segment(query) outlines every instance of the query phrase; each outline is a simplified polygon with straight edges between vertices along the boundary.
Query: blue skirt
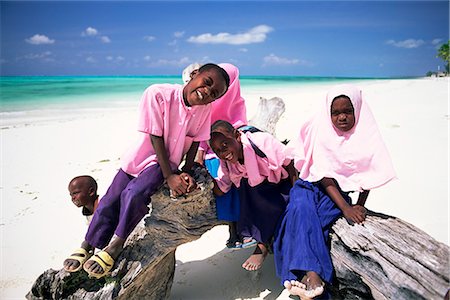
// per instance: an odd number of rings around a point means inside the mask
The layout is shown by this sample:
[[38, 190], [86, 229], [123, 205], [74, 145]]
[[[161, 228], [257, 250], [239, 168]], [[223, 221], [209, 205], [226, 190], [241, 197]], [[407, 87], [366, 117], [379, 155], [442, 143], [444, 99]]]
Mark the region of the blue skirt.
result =
[[266, 180], [257, 186], [251, 187], [248, 182], [248, 179], [244, 178], [240, 181], [239, 193], [241, 206], [241, 213], [240, 218], [237, 224], [237, 231], [243, 236], [252, 237], [259, 242], [266, 243], [271, 243], [279, 221], [285, 210], [288, 199], [291, 186], [290, 180], [286, 179], [278, 183], [271, 183]]
[[[289, 202], [286, 209], [279, 227], [276, 232], [274, 247], [274, 254], [277, 276], [281, 278], [281, 283], [287, 280], [293, 280], [301, 279], [306, 271], [315, 271], [325, 281], [330, 283], [333, 275], [333, 267], [328, 246], [328, 239], [329, 230], [333, 224], [342, 214], [341, 210], [335, 204], [328, 196], [320, 185], [307, 182], [299, 179], [291, 190]], [[345, 200], [351, 204], [351, 200], [348, 194], [341, 193]]]
[[[240, 207], [239, 194], [234, 184], [230, 190], [230, 191], [221, 196], [215, 196], [216, 204], [216, 211], [218, 220], [223, 220], [233, 222], [239, 221], [240, 211]], [[209, 172], [213, 178], [217, 178], [217, 174], [220, 163], [219, 159], [213, 158], [205, 161], [205, 165]]]

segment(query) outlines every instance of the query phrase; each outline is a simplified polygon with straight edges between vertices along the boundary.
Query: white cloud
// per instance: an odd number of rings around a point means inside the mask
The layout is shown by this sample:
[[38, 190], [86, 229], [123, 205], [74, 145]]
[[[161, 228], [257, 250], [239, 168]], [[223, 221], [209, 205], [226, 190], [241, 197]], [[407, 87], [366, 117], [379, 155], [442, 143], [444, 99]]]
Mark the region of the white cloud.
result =
[[91, 63], [95, 63], [96, 61], [96, 59], [94, 57], [90, 56], [86, 58], [86, 62]]
[[100, 37], [101, 42], [104, 43], [111, 43], [111, 42], [110, 38], [106, 36], [101, 36], [103, 37]]
[[246, 48], [241, 48], [239, 49], [238, 50], [238, 51], [246, 53], [244, 52], [248, 52], [248, 49]]
[[114, 57], [110, 55], [105, 57], [107, 61], [118, 63], [124, 61], [125, 59], [124, 57], [119, 55], [119, 56]]
[[406, 40], [400, 41], [390, 40], [386, 41], [386, 44], [395, 46], [396, 47], [400, 48], [404, 48], [408, 49], [417, 48], [421, 46], [426, 43], [423, 40], [419, 39], [420, 40], [412, 39], [408, 39]]
[[267, 56], [266, 55], [263, 59], [264, 63], [263, 65], [265, 66], [270, 65], [295, 65], [300, 63], [300, 60], [298, 59], [290, 59], [276, 56], [275, 54], [271, 54]]
[[143, 39], [148, 42], [151, 42], [155, 40], [156, 38], [153, 36], [144, 36], [144, 38]]
[[[160, 59], [154, 62], [152, 62], [148, 65], [149, 67], [164, 66], [170, 66], [185, 67], [191, 63], [191, 60], [187, 57], [183, 57], [178, 60], [174, 60]], [[150, 56], [149, 59], [150, 61]]]
[[36, 34], [30, 38], [24, 40], [27, 41], [25, 42], [35, 45], [48, 44], [52, 44], [56, 41], [53, 39], [51, 39], [44, 35]]
[[265, 41], [267, 37], [267, 34], [274, 30], [272, 27], [265, 25], [261, 25], [254, 27], [243, 33], [232, 34], [224, 32], [214, 35], [210, 33], [205, 33], [197, 36], [193, 36], [189, 37], [187, 41], [192, 43], [209, 44], [224, 44], [239, 45], [256, 43], [260, 43]]
[[177, 40], [172, 40], [174, 41], [169, 42], [168, 45], [169, 46], [176, 46], [177, 44]]
[[52, 55], [52, 52], [48, 51], [44, 51], [46, 52], [38, 53], [31, 53], [24, 56], [25, 59], [36, 60], [41, 60], [52, 61], [54, 60], [49, 57]]
[[92, 27], [89, 27], [85, 29], [86, 30], [81, 33], [82, 36], [96, 36], [98, 34], [98, 30]]
[[176, 31], [178, 32], [174, 32], [174, 34], [173, 34], [175, 38], [180, 38], [184, 36], [185, 32], [186, 31]]
[[437, 39], [433, 39], [431, 43], [434, 45], [436, 45], [440, 44], [443, 40], [439, 38], [435, 38]]
[[143, 58], [145, 61], [150, 61], [151, 57], [151, 56], [148, 55]]

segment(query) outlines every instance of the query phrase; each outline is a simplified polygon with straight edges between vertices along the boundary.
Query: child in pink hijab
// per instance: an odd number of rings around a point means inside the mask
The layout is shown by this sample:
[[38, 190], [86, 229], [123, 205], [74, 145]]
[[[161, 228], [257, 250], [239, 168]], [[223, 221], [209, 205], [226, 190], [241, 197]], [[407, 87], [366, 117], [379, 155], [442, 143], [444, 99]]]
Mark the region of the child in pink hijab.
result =
[[[247, 119], [245, 101], [241, 94], [239, 76], [239, 69], [234, 65], [227, 63], [222, 63], [218, 65], [226, 71], [230, 78], [230, 85], [225, 95], [215, 101], [211, 105], [211, 125], [218, 120], [223, 120], [230, 123], [237, 129], [244, 126], [248, 123]], [[221, 196], [216, 196], [216, 206], [217, 216], [219, 220], [223, 220], [229, 222], [229, 238], [226, 244], [228, 248], [235, 249], [245, 248], [253, 246], [258, 243], [251, 237], [241, 237], [237, 231], [237, 224], [240, 214], [240, 207], [239, 194], [233, 186], [228, 192]], [[206, 166], [212, 177], [216, 178], [219, 165], [219, 159], [206, 142], [200, 143], [196, 158], [196, 162]], [[191, 68], [195, 68], [199, 64], [194, 64], [187, 67], [184, 71], [192, 72]]]
[[[331, 283], [333, 267], [327, 244], [328, 240], [328, 232], [336, 219], [343, 215], [351, 223], [362, 223], [367, 215], [364, 205], [371, 189], [379, 187], [394, 179], [396, 175], [389, 155], [368, 104], [362, 98], [361, 89], [351, 85], [337, 85], [329, 91], [324, 104], [318, 114], [302, 126], [295, 158], [295, 167], [300, 172], [299, 179], [291, 190], [289, 203], [287, 207], [274, 244], [274, 251], [277, 273], [284, 285], [292, 295], [297, 295], [303, 298], [313, 298], [323, 294], [325, 283]], [[360, 192], [356, 205], [352, 205], [349, 192]]]

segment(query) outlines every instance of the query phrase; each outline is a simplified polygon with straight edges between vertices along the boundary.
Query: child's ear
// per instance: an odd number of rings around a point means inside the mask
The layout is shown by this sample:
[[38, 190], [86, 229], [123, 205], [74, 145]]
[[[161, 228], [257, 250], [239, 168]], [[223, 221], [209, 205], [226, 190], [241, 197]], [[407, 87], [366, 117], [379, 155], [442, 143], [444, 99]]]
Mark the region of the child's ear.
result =
[[200, 70], [197, 69], [193, 70], [190, 74], [190, 78], [192, 79], [200, 72], [198, 71]]
[[241, 136], [239, 131], [235, 129], [234, 132], [235, 139], [239, 142], [241, 141]]
[[92, 187], [90, 187], [89, 190], [89, 196], [95, 196], [96, 193], [94, 188]]

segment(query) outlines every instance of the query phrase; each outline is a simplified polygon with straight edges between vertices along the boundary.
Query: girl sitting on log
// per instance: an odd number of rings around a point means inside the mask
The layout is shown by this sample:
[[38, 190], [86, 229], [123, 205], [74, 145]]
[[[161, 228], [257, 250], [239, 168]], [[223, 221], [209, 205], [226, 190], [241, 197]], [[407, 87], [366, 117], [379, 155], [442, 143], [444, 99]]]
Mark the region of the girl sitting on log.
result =
[[214, 191], [217, 196], [229, 191], [234, 186], [238, 189], [240, 200], [240, 215], [237, 225], [238, 232], [243, 236], [250, 236], [258, 241], [257, 247], [252, 255], [243, 263], [242, 267], [250, 271], [259, 269], [268, 253], [267, 245], [272, 241], [273, 235], [280, 217], [284, 211], [288, 195], [293, 182], [298, 178], [294, 167], [292, 158], [288, 153], [286, 146], [268, 133], [255, 130], [241, 131], [236, 129], [228, 122], [219, 119], [211, 126], [211, 133], [210, 146], [220, 160], [220, 165], [215, 183]]
[[[290, 199], [274, 241], [274, 252], [277, 274], [290, 294], [300, 296], [303, 300], [320, 296], [324, 291], [324, 285], [332, 280], [333, 267], [327, 243], [329, 230], [336, 219], [342, 215], [351, 223], [361, 223], [365, 220], [366, 212], [364, 205], [370, 190], [381, 186], [396, 177], [390, 158], [370, 109], [362, 98], [360, 89], [350, 85], [339, 85], [329, 90], [326, 100], [318, 114], [301, 127], [298, 146], [295, 152], [295, 166], [299, 173], [300, 179], [296, 181], [290, 193]], [[360, 192], [356, 205], [352, 205], [349, 193], [355, 191]]]
[[[239, 76], [239, 69], [234, 65], [227, 63], [222, 63], [218, 65], [226, 70], [230, 78], [230, 85], [225, 95], [215, 101], [211, 105], [211, 124], [218, 120], [224, 120], [232, 124], [234, 128], [239, 128], [248, 124], [246, 113], [245, 101], [241, 94]], [[217, 219], [229, 222], [229, 238], [226, 244], [228, 248], [234, 249], [247, 248], [256, 244], [256, 241], [250, 237], [241, 237], [238, 233], [236, 228], [239, 217], [240, 202], [239, 201], [239, 195], [236, 188], [232, 187], [228, 192], [220, 196], [216, 196], [216, 203]], [[205, 165], [213, 178], [217, 177], [217, 173], [219, 166], [219, 159], [211, 149], [206, 141], [200, 143], [195, 161], [201, 165]]]
[[[69, 272], [76, 272], [82, 268], [92, 277], [100, 278], [108, 274], [122, 250], [126, 239], [149, 210], [150, 198], [166, 180], [172, 194], [176, 196], [192, 191], [196, 186], [193, 178], [187, 173], [177, 171], [184, 156], [186, 156], [186, 162], [183, 169], [190, 172], [199, 142], [208, 139], [210, 135], [210, 103], [223, 95], [229, 86], [229, 77], [225, 70], [214, 64], [206, 64], [196, 71], [191, 81], [185, 85], [167, 84], [155, 84], [146, 89], [141, 99], [138, 127], [140, 135], [137, 141], [121, 159], [122, 165], [105, 195], [99, 203], [82, 244], [64, 263], [64, 269]], [[103, 249], [94, 255], [94, 248]]]

